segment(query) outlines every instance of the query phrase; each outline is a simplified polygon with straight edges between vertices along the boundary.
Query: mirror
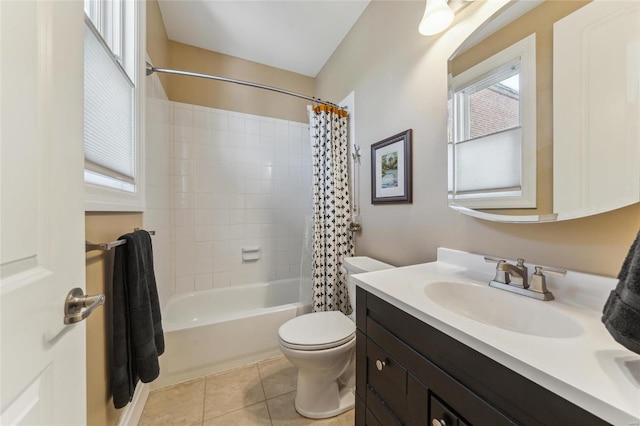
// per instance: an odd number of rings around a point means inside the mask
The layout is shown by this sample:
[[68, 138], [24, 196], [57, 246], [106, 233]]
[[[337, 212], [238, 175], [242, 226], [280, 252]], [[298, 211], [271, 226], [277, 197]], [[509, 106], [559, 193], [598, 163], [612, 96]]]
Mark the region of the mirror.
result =
[[[640, 6], [639, 2], [541, 1], [522, 0], [508, 3], [468, 37], [448, 61], [449, 87], [449, 207], [476, 217], [503, 222], [539, 222], [572, 219], [617, 209], [640, 201], [640, 29]], [[513, 52], [514, 46], [534, 37], [532, 68], [527, 72], [527, 51]], [[481, 130], [470, 128], [486, 122], [493, 124]]]

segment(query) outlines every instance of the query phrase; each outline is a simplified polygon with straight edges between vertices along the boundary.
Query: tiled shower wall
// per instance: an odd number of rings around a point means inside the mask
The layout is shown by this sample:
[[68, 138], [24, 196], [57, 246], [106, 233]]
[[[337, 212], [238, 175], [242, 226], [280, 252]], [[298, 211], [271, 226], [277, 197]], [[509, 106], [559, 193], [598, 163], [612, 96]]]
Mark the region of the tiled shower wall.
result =
[[145, 176], [146, 206], [143, 217], [143, 227], [148, 230], [152, 230], [156, 232], [152, 239], [153, 243], [154, 265], [156, 279], [161, 306], [163, 307], [175, 288], [173, 273], [171, 269], [171, 220], [172, 214], [171, 191], [171, 171], [172, 149], [170, 118], [171, 107], [157, 74], [147, 77], [145, 88], [146, 113], [145, 120]]
[[[171, 119], [173, 139], [173, 223], [172, 256], [175, 273], [175, 293], [180, 293], [226, 286], [296, 277], [300, 275], [301, 254], [306, 221], [304, 217], [312, 212], [312, 177], [308, 124], [172, 102]], [[260, 246], [260, 259], [243, 261], [242, 248]]]

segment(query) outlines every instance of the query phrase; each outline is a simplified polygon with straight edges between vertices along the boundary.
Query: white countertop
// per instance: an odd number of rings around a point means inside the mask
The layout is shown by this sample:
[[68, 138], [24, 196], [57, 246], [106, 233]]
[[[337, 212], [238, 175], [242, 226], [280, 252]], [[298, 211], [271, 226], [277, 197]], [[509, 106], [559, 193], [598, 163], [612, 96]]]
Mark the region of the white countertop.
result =
[[485, 263], [482, 256], [453, 250], [439, 248], [437, 262], [353, 275], [357, 285], [426, 323], [467, 345], [614, 425], [637, 424], [640, 420], [640, 356], [626, 349], [614, 340], [601, 322], [601, 313], [610, 291], [615, 287], [618, 280], [570, 271], [563, 277], [547, 276], [547, 285], [557, 300], [544, 302], [496, 289], [492, 289], [557, 311], [572, 318], [583, 330], [577, 336], [564, 338], [544, 337], [518, 333], [473, 320], [444, 308], [425, 295], [424, 288], [427, 284], [439, 281], [449, 281], [467, 283], [488, 283], [494, 276], [495, 264]]

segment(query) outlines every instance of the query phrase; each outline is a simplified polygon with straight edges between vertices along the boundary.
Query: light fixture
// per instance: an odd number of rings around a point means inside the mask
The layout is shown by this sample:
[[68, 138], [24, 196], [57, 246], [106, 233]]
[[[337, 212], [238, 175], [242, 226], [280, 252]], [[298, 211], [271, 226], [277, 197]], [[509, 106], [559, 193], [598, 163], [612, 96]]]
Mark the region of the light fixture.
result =
[[448, 5], [446, 0], [426, 0], [425, 12], [418, 29], [421, 34], [427, 36], [438, 34], [449, 26], [453, 20], [454, 16], [454, 12]]

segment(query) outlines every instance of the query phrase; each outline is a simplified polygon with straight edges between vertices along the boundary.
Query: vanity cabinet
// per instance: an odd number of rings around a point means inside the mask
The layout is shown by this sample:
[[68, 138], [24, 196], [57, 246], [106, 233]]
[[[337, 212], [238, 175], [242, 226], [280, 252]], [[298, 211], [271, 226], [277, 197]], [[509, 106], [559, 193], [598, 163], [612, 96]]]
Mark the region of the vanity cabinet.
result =
[[603, 425], [608, 423], [524, 377], [363, 289], [357, 287], [356, 392], [356, 426], [428, 425], [432, 426], [515, 425]]

